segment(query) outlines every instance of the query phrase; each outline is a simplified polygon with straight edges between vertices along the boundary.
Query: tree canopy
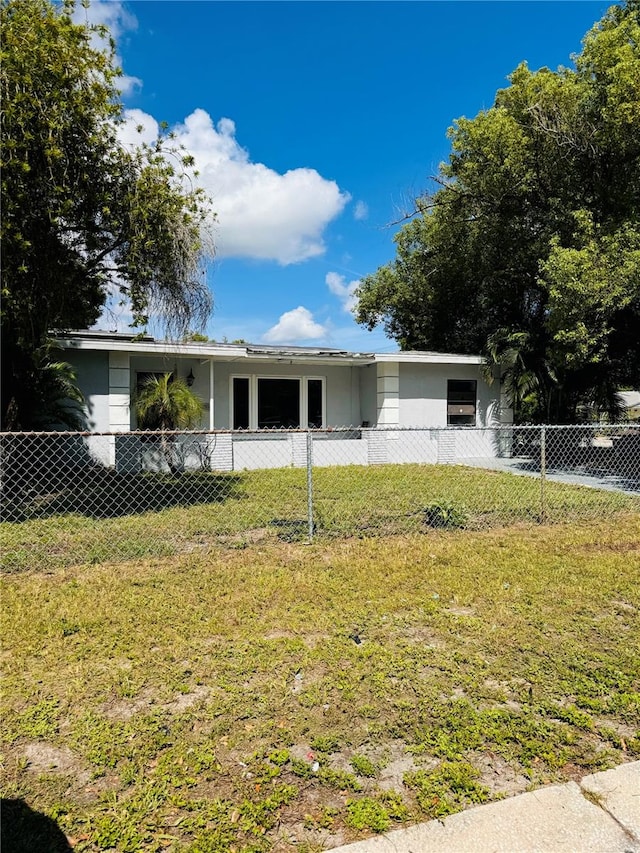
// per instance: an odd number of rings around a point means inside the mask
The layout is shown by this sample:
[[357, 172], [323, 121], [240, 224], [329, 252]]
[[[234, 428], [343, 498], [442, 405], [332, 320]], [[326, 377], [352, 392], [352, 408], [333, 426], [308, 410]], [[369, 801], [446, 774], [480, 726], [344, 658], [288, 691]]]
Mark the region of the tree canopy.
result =
[[572, 422], [588, 407], [616, 413], [616, 388], [640, 383], [640, 3], [630, 0], [623, 6], [613, 6], [585, 37], [573, 68], [531, 70], [523, 63], [510, 75], [510, 85], [497, 93], [494, 105], [472, 119], [460, 118], [449, 131], [452, 148], [448, 163], [441, 165], [436, 191], [417, 200], [415, 214], [396, 234], [396, 258], [362, 281], [358, 291], [357, 320], [371, 329], [380, 323], [403, 349], [432, 349], [453, 352], [480, 352], [503, 366], [503, 378], [520, 419]]
[[2, 182], [2, 427], [29, 429], [42, 405], [40, 384], [31, 380], [40, 370], [42, 349], [53, 332], [91, 326], [99, 316], [109, 290], [118, 292], [130, 304], [134, 327], [144, 327], [151, 312], [164, 318], [168, 332], [181, 335], [192, 325], [201, 325], [211, 309], [211, 297], [202, 279], [203, 226], [211, 214], [207, 198], [187, 180], [193, 165], [191, 158], [175, 148], [166, 133], [153, 144], [127, 148], [118, 139], [118, 124], [124, 120], [112, 43], [105, 49], [95, 46], [94, 38], [109, 39], [104, 27], [74, 24], [72, 0], [57, 5], [47, 0], [4, 0], [1, 10]]

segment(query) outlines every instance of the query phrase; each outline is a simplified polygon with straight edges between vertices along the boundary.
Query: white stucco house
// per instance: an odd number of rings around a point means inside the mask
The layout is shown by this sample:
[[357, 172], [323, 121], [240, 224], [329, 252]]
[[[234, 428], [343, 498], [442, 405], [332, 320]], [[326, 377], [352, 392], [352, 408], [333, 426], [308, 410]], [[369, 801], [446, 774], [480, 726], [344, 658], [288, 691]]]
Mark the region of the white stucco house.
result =
[[[77, 382], [86, 399], [88, 430], [95, 433], [131, 433], [137, 428], [133, 399], [136, 389], [150, 374], [168, 373], [186, 379], [205, 404], [200, 430], [218, 433], [212, 465], [225, 470], [295, 463], [296, 447], [276, 449], [265, 429], [325, 428], [334, 440], [345, 442], [342, 460], [365, 464], [380, 455], [379, 461], [414, 461], [400, 436], [405, 428], [425, 430], [470, 426], [484, 428], [473, 433], [484, 447], [468, 451], [480, 456], [493, 452], [495, 426], [511, 422], [511, 411], [501, 399], [500, 382], [487, 383], [482, 373], [483, 359], [479, 356], [428, 352], [360, 353], [324, 348], [218, 343], [172, 342], [97, 331], [81, 331], [57, 339], [77, 374]], [[313, 460], [322, 465], [322, 449], [319, 444]], [[340, 438], [342, 428], [350, 428], [347, 436]], [[433, 435], [435, 462], [439, 453]]]

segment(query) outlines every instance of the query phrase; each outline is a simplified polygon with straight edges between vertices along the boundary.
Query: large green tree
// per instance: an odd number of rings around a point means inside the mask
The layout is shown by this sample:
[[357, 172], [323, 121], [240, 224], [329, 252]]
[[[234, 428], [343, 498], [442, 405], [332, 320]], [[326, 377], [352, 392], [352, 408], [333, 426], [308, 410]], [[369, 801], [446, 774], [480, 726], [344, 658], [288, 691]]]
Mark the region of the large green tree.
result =
[[[36, 423], [45, 395], [41, 353], [52, 332], [92, 325], [100, 314], [108, 289], [114, 290], [130, 303], [134, 326], [144, 327], [151, 311], [164, 317], [169, 332], [181, 334], [194, 324], [201, 324], [211, 308], [210, 296], [200, 276], [203, 227], [210, 214], [208, 200], [186, 180], [193, 163], [187, 155], [174, 149], [166, 134], [153, 145], [141, 145], [134, 150], [119, 143], [118, 125], [124, 117], [118, 89], [119, 70], [114, 65], [113, 47], [104, 28], [73, 23], [73, 0], [59, 4], [43, 0], [3, 0], [1, 10], [2, 249], [2, 422], [4, 429], [27, 429]], [[34, 383], [34, 372], [43, 379]], [[102, 39], [106, 49], [95, 46]]]
[[615, 413], [615, 388], [640, 381], [640, 4], [631, 0], [623, 6], [613, 6], [586, 36], [573, 68], [531, 70], [524, 63], [511, 75], [509, 87], [498, 92], [493, 106], [472, 119], [460, 118], [450, 130], [452, 152], [438, 175], [436, 192], [417, 200], [416, 213], [396, 234], [396, 259], [363, 280], [358, 291], [357, 320], [371, 328], [381, 323], [401, 347], [482, 353], [503, 365], [503, 377], [520, 419], [574, 421], [589, 405]]

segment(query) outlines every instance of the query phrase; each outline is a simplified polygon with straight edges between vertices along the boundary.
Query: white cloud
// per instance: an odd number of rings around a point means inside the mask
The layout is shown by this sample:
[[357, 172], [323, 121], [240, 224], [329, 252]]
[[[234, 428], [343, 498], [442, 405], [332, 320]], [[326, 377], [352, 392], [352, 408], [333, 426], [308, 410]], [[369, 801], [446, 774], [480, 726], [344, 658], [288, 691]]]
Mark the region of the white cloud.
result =
[[150, 115], [139, 109], [128, 109], [124, 111], [125, 121], [117, 127], [118, 137], [123, 144], [136, 147], [144, 143], [151, 143], [156, 140], [160, 131], [159, 123]]
[[328, 286], [330, 291], [340, 299], [343, 305], [343, 309], [350, 313], [354, 312], [357, 302], [355, 292], [360, 283], [360, 280], [354, 280], [347, 282], [345, 277], [335, 272], [330, 272], [325, 276], [325, 281]]
[[328, 333], [326, 327], [314, 320], [311, 312], [302, 305], [293, 310], [283, 313], [276, 324], [263, 335], [263, 342], [276, 344], [283, 343], [293, 344], [301, 341], [318, 340], [324, 339]]
[[363, 201], [359, 201], [355, 204], [353, 215], [355, 220], [360, 221], [367, 219], [369, 214], [369, 209], [367, 204]]
[[[133, 14], [128, 11], [120, 0], [92, 0], [86, 8], [79, 4], [75, 6], [72, 17], [75, 23], [106, 26], [112, 38], [117, 42], [125, 32], [137, 29], [137, 20]], [[117, 80], [117, 86], [125, 97], [142, 86], [142, 81], [138, 78], [124, 74]], [[108, 38], [101, 37], [98, 33], [92, 33], [91, 45], [97, 50], [106, 51], [110, 50]], [[114, 60], [116, 66], [122, 67], [122, 58], [116, 53]]]
[[[300, 262], [324, 253], [323, 231], [330, 222], [341, 213], [350, 198], [335, 182], [325, 179], [313, 168], [297, 168], [281, 174], [260, 163], [251, 162], [248, 152], [236, 141], [234, 121], [222, 117], [215, 126], [208, 112], [197, 108], [182, 124], [173, 128], [176, 144], [181, 145], [194, 156], [199, 183], [212, 198], [216, 215], [216, 244], [219, 257], [241, 257], [262, 260], [274, 260], [284, 265]], [[134, 144], [155, 138], [159, 126], [153, 117], [139, 110], [129, 110], [124, 113], [126, 121], [120, 131], [122, 140]], [[136, 133], [136, 126], [142, 126], [143, 133]]]

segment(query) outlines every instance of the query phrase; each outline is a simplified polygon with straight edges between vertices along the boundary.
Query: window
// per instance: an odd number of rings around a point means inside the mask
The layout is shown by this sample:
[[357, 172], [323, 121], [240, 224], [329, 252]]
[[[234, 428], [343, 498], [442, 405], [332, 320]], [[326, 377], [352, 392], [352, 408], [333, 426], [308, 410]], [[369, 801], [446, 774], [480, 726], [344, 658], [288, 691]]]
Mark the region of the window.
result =
[[324, 378], [278, 377], [237, 377], [232, 377], [231, 398], [231, 421], [233, 429], [245, 429], [249, 428], [270, 429], [308, 427], [321, 428], [324, 423]]
[[447, 425], [476, 425], [476, 412], [477, 380], [448, 380], [447, 387]]
[[142, 371], [136, 371], [136, 389], [138, 394], [146, 384], [152, 379], [160, 380], [165, 376], [167, 372], [171, 373], [171, 382], [173, 379], [173, 373], [169, 371], [162, 372]]
[[233, 377], [233, 412], [232, 425], [234, 430], [244, 429], [248, 429], [250, 425], [249, 406], [249, 377]]
[[307, 423], [309, 427], [319, 428], [323, 427], [323, 381], [320, 379], [307, 379]]
[[259, 378], [257, 402], [258, 428], [298, 428], [300, 424], [300, 380], [285, 378]]

